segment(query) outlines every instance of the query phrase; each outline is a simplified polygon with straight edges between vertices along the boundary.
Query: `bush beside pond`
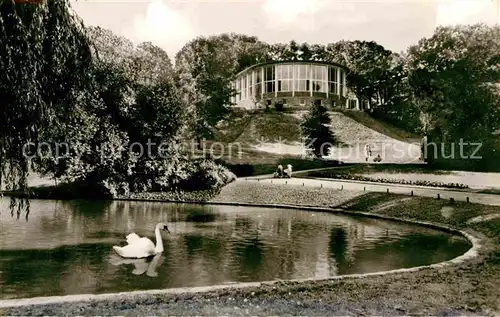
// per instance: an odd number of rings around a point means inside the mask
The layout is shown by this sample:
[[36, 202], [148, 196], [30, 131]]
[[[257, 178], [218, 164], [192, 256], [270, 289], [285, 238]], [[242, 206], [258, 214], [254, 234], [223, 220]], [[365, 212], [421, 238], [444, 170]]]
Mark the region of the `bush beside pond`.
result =
[[[210, 160], [193, 160], [191, 161], [178, 162], [174, 165], [176, 170], [171, 170], [150, 179], [145, 180], [138, 176], [120, 179], [110, 177], [103, 179], [98, 175], [94, 175], [83, 180], [59, 184], [55, 186], [49, 186], [29, 188], [29, 194], [31, 198], [54, 199], [102, 199], [125, 198], [205, 201], [219, 192], [222, 187], [236, 180], [236, 176], [228, 169]], [[27, 196], [25, 192], [9, 193], [18, 196]]]
[[220, 192], [220, 188], [215, 189], [206, 190], [186, 191], [179, 190], [175, 191], [153, 192], [132, 193], [125, 196], [121, 196], [115, 197], [121, 199], [128, 199], [151, 200], [172, 201], [176, 201], [183, 202], [181, 201], [196, 202], [206, 202], [210, 200], [214, 197]]

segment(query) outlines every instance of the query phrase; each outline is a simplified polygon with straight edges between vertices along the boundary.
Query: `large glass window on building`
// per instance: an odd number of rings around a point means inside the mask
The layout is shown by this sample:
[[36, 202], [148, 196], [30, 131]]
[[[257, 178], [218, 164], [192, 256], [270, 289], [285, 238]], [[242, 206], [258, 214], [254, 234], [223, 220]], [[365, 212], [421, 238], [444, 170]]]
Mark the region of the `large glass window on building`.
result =
[[272, 66], [266, 66], [264, 70], [265, 79], [264, 77], [265, 83], [265, 91], [266, 93], [270, 93], [275, 91], [275, 72], [274, 65], [270, 65]]
[[333, 67], [328, 67], [328, 88], [329, 86], [328, 92], [334, 94], [338, 94], [337, 88], [338, 76], [337, 72], [337, 68]]
[[235, 81], [236, 98], [236, 100], [237, 102], [241, 100], [241, 83], [239, 79]]
[[292, 77], [293, 79], [292, 65], [277, 65], [276, 68], [276, 76], [278, 84], [278, 86], [277, 90], [280, 91], [292, 91]]
[[253, 75], [253, 70], [251, 71], [249, 71], [247, 76], [248, 86], [248, 91], [247, 98], [249, 98], [253, 96], [253, 94], [255, 83]]
[[248, 89], [247, 83], [248, 85], [247, 81], [247, 77], [245, 74], [243, 77], [243, 85], [242, 94], [242, 98], [245, 99], [247, 98], [247, 87]]
[[326, 87], [326, 75], [326, 66], [324, 66], [312, 65], [313, 72], [312, 76], [313, 80], [313, 87], [312, 87], [314, 92], [327, 92]]
[[308, 79], [308, 65], [300, 64], [293, 66], [293, 68], [295, 73], [294, 86], [294, 90], [297, 91], [307, 91], [309, 90]]
[[254, 95], [257, 99], [261, 98], [262, 92], [262, 87], [260, 83], [256, 85], [254, 91]]
[[340, 89], [339, 93], [340, 95], [344, 95], [345, 89], [345, 83], [346, 79], [345, 77], [346, 75], [344, 70], [340, 70]]

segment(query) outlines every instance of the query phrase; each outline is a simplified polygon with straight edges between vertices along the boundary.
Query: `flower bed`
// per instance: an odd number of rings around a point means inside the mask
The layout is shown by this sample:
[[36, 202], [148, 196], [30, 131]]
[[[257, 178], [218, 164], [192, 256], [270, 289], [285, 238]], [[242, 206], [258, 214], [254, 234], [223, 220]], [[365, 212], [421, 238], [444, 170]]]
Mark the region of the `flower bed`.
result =
[[365, 181], [396, 184], [411, 185], [423, 186], [436, 187], [450, 188], [461, 189], [466, 189], [470, 187], [466, 184], [456, 183], [447, 183], [431, 181], [419, 180], [392, 179], [390, 178], [378, 178], [352, 174], [343, 174], [319, 172], [312, 172], [307, 175], [313, 177], [340, 179], [361, 181]]

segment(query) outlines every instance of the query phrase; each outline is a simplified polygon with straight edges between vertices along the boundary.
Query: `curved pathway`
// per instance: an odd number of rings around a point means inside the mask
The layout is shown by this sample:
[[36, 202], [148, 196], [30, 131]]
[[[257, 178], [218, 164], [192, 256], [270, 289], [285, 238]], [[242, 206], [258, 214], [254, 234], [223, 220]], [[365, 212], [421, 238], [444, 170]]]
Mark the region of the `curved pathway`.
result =
[[[324, 178], [318, 178], [314, 179], [310, 178], [272, 178], [272, 175], [266, 175], [257, 177], [241, 178], [236, 181], [256, 181], [268, 183], [287, 185], [303, 186], [321, 188], [337, 188], [340, 190], [350, 190], [374, 192], [386, 192], [398, 194], [411, 195], [425, 197], [431, 197], [438, 198], [438, 194], [441, 199], [448, 199], [452, 198], [458, 201], [467, 201], [487, 205], [500, 206], [500, 195], [476, 193], [470, 191], [456, 190], [445, 188], [395, 184], [355, 181], [330, 179]], [[302, 173], [308, 171], [299, 171]]]

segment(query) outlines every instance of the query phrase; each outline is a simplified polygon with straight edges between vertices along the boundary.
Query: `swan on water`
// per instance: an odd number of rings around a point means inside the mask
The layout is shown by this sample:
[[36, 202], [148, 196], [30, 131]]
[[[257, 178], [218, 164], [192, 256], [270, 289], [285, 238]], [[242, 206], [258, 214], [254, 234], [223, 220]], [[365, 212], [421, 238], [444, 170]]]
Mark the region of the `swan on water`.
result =
[[135, 233], [131, 233], [126, 236], [127, 245], [122, 247], [118, 246], [113, 246], [113, 248], [121, 257], [126, 258], [144, 258], [148, 257], [153, 256], [164, 251], [162, 238], [161, 235], [160, 230], [170, 233], [169, 229], [165, 223], [158, 223], [155, 228], [156, 246], [149, 238], [145, 237], [140, 237]]

